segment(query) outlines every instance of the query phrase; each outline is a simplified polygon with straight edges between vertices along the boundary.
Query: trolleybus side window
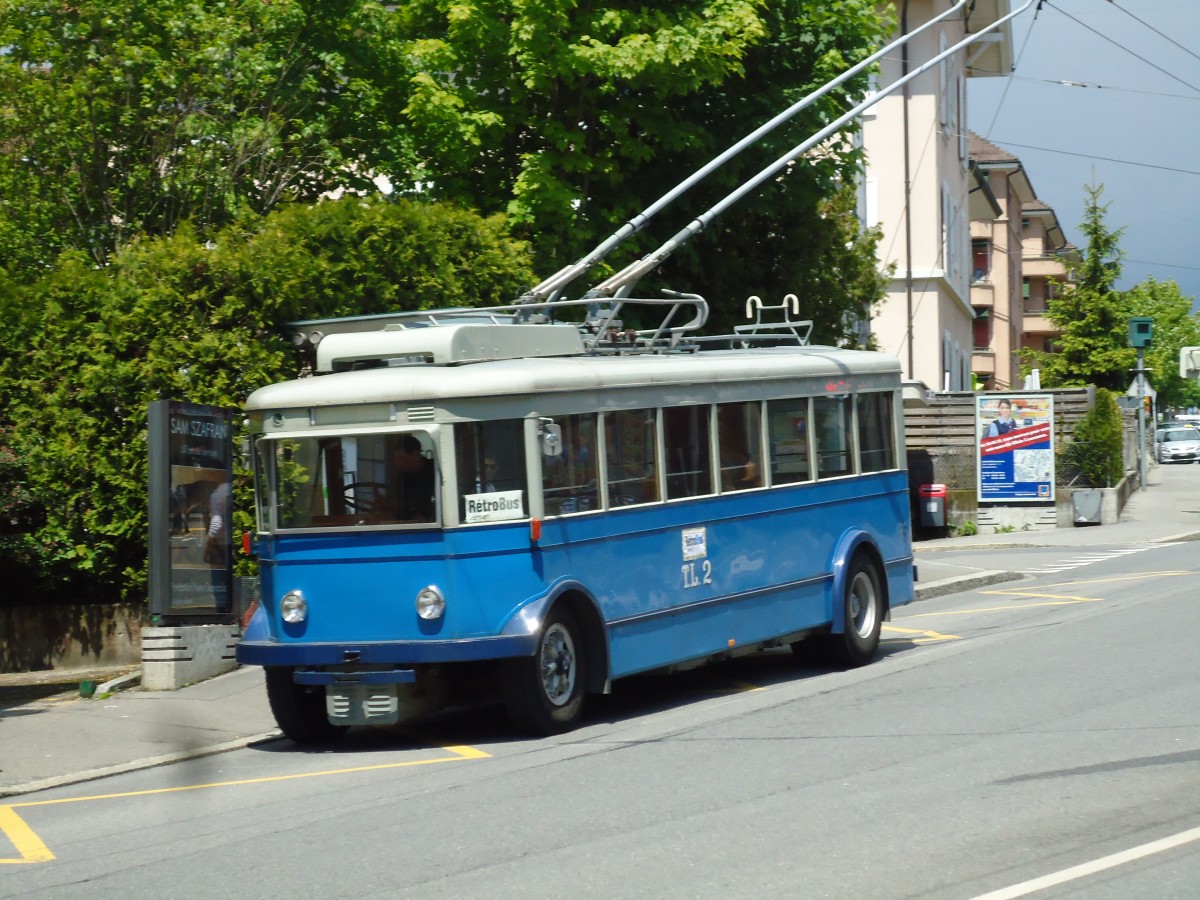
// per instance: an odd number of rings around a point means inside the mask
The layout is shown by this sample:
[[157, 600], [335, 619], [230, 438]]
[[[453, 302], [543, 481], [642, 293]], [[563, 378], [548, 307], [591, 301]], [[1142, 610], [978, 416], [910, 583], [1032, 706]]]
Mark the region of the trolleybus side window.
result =
[[608, 412], [604, 417], [606, 473], [608, 486], [608, 505], [612, 508], [658, 501], [660, 496], [656, 470], [657, 431], [655, 409], [637, 409]]
[[809, 403], [807, 398], [768, 401], [769, 436], [771, 448], [771, 484], [776, 485], [807, 481], [812, 477], [810, 463], [808, 439]]
[[597, 477], [597, 462], [598, 458], [596, 414], [559, 416], [553, 421], [561, 428], [562, 453], [556, 456], [542, 456], [542, 478], [546, 516], [551, 516], [590, 511], [600, 508]]
[[457, 424], [454, 430], [458, 480], [460, 521], [470, 524], [528, 518], [529, 512], [523, 420], [514, 419]]
[[817, 478], [828, 478], [854, 474], [854, 448], [852, 442], [851, 417], [852, 409], [848, 395], [815, 397], [813, 403], [817, 459]]
[[877, 392], [857, 395], [858, 429], [861, 469], [864, 473], [896, 468], [893, 411], [893, 394]]
[[667, 483], [667, 499], [676, 499], [713, 494], [712, 466], [710, 436], [710, 406], [703, 405], [663, 409], [663, 417]]
[[721, 483], [722, 493], [760, 487], [762, 483], [761, 474], [761, 402], [720, 403], [717, 407], [717, 425]]

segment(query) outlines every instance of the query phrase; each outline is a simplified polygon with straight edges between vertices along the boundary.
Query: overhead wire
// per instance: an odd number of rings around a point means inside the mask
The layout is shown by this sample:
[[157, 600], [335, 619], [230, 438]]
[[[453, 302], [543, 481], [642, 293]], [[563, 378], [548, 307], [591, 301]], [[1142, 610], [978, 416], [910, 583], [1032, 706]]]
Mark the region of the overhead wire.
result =
[[1200, 55], [1176, 41], [1168, 35], [1157, 29], [1117, 3], [1113, 0], [1109, 0], [1110, 4], [1156, 34], [1163, 38], [1194, 58], [1200, 60]]
[[1189, 175], [1200, 175], [1200, 170], [1191, 170], [1135, 161], [1099, 156], [1093, 153], [1079, 153], [1018, 143], [997, 138], [992, 140], [996, 143], [1008, 147], [1017, 147], [1025, 149], [1115, 163]]
[[[1017, 69], [1022, 58], [1043, 5], [1040, 1], [1035, 8], [1033, 19], [1023, 41], [1016, 59], [1013, 64], [1013, 72]], [[990, 135], [1000, 111], [1003, 106], [1009, 89], [1011, 85], [1011, 80], [1006, 79], [1003, 91], [996, 107], [992, 120], [987, 129], [987, 137]]]
[[1182, 99], [1194, 101], [1200, 101], [1200, 96], [1189, 95], [1133, 89], [1101, 84], [1060, 79], [1033, 78], [1014, 75], [1009, 75], [1010, 79], [1028, 82], [1073, 87], [1094, 89], [1114, 92], [1129, 93], [1173, 99]]
[[[1193, 85], [1176, 75], [1137, 53], [1115, 40], [1100, 32], [1053, 4], [1049, 4], [1058, 12], [1082, 27], [1169, 77], [1200, 94], [1200, 87]], [[1048, 5], [1051, 0], [1044, 0]]]

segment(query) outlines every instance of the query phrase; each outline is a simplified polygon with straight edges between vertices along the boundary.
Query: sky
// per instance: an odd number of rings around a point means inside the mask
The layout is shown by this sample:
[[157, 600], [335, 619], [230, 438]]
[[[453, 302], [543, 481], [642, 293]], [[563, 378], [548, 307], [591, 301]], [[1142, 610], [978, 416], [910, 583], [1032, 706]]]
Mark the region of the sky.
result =
[[1007, 78], [971, 78], [968, 82], [968, 122], [972, 131], [1019, 157], [1039, 198], [1053, 208], [1068, 240], [1083, 249], [1086, 243], [1080, 231], [1088, 183], [1104, 184], [1105, 226], [1126, 229], [1119, 243], [1125, 257], [1118, 289], [1127, 289], [1148, 277], [1175, 281], [1200, 312], [1200, 0], [1044, 0], [1012, 20], [1014, 72]]

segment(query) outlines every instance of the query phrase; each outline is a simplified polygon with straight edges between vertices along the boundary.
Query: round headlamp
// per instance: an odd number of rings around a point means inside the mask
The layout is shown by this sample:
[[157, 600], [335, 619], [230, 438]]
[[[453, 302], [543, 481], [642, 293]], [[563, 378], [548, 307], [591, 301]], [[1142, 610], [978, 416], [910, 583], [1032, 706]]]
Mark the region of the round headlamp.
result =
[[308, 612], [307, 602], [299, 590], [293, 590], [284, 594], [280, 601], [280, 611], [283, 621], [290, 624], [296, 624], [304, 622], [307, 618]]
[[416, 609], [419, 617], [426, 620], [434, 620], [442, 617], [445, 611], [445, 598], [437, 587], [432, 585], [424, 588], [419, 591], [416, 598]]

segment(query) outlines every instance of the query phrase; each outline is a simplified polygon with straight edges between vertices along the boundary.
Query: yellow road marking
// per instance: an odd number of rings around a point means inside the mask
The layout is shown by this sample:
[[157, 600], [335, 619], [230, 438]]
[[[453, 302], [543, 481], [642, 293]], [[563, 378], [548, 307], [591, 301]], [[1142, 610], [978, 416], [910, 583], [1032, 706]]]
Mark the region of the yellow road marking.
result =
[[0, 833], [5, 834], [21, 856], [21, 859], [0, 859], [0, 863], [27, 863], [51, 861], [57, 858], [14, 811], [17, 808], [26, 808], [92, 801], [148, 796], [227, 787], [288, 781], [311, 778], [489, 758], [488, 752], [464, 745], [453, 745], [440, 748], [453, 756], [303, 773], [163, 788], [18, 803], [0, 807]]
[[56, 859], [54, 855], [39, 838], [13, 810], [11, 806], [0, 806], [0, 834], [5, 834], [21, 858], [11, 859], [0, 858], [0, 864], [21, 864], [47, 862]]
[[912, 638], [912, 643], [930, 643], [939, 641], [954, 640], [960, 640], [961, 636], [950, 634], [945, 634], [928, 630], [902, 628], [894, 625], [883, 625], [883, 631], [892, 632], [908, 635], [920, 635], [921, 637]]
[[[983, 595], [1025, 597], [1046, 600], [1051, 602], [1010, 604], [1000, 607], [993, 607], [912, 614], [902, 617], [903, 620], [925, 617], [958, 616], [992, 612], [1002, 612], [1039, 607], [1073, 605], [1083, 603], [1102, 602], [1104, 598], [1091, 597], [1012, 588], [980, 591]], [[1138, 580], [1154, 577], [1171, 576], [1186, 576], [1196, 574], [1189, 571], [1178, 571], [1169, 570], [1131, 575], [1056, 583], [1045, 587], [1052, 588], [1111, 583]]]

